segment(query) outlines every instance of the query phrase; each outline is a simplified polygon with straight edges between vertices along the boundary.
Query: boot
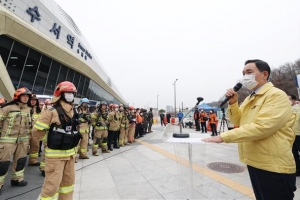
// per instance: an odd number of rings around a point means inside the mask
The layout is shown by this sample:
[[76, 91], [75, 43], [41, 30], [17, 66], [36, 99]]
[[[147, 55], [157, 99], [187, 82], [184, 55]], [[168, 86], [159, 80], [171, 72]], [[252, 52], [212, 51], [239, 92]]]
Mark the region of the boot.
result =
[[41, 170], [41, 174], [44, 178], [45, 176], [45, 171], [43, 170]]
[[22, 187], [27, 185], [27, 181], [23, 180], [19, 182], [18, 180], [11, 180], [11, 186], [15, 186]]
[[93, 156], [99, 156], [98, 152], [94, 152], [96, 153], [93, 153]]
[[110, 153], [110, 150], [106, 149], [102, 150], [102, 153]]
[[40, 166], [40, 162], [35, 162], [37, 163], [29, 163], [28, 166]]
[[90, 158], [86, 155], [81, 155], [80, 154], [79, 159], [88, 159]]

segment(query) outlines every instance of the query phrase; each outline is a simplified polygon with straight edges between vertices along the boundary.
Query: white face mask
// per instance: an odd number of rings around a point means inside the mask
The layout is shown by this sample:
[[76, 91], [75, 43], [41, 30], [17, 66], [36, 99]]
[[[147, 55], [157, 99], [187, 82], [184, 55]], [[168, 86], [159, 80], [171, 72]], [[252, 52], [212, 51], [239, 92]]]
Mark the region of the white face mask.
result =
[[66, 100], [68, 103], [72, 103], [74, 100], [74, 94], [72, 93], [64, 93], [64, 96]]
[[115, 111], [118, 111], [120, 109], [116, 108], [115, 107]]
[[258, 83], [255, 79], [257, 75], [258, 75], [260, 74], [254, 75], [255, 74], [251, 74], [249, 75], [244, 75], [243, 78], [243, 87], [244, 85], [247, 89], [251, 90], [256, 87], [259, 83], [259, 81]]

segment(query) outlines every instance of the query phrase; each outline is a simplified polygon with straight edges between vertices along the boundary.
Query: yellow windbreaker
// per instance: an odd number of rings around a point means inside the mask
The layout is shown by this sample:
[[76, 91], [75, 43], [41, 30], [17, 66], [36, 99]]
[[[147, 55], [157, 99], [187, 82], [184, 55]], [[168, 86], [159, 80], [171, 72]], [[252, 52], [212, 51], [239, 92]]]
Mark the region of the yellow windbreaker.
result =
[[232, 123], [241, 127], [222, 133], [220, 134], [224, 142], [234, 142], [239, 143], [239, 152], [240, 160], [246, 164], [256, 168], [278, 173], [286, 173], [288, 174], [295, 173], [295, 163], [291, 149], [295, 138], [295, 134], [292, 128], [295, 121], [295, 116], [292, 111], [291, 106], [286, 94], [281, 90], [274, 87], [272, 83], [269, 82], [262, 86], [258, 92], [250, 98], [249, 95], [244, 101], [240, 108], [237, 103], [228, 106], [228, 112], [229, 117]]

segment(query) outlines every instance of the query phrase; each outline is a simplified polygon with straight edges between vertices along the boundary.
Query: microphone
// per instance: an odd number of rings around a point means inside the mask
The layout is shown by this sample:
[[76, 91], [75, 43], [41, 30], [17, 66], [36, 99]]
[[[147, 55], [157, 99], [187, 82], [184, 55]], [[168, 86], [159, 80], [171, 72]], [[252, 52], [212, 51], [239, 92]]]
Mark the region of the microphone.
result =
[[[228, 101], [231, 97], [232, 96], [228, 96], [224, 98], [220, 105], [221, 108], [224, 104], [228, 102]], [[241, 83], [237, 83], [234, 87], [233, 89], [236, 93], [242, 86], [242, 84]]]
[[197, 103], [196, 104], [193, 108], [189, 110], [187, 114], [183, 117], [179, 123], [180, 125], [180, 133], [173, 133], [173, 137], [176, 138], [189, 138], [189, 133], [182, 133], [183, 118], [184, 120], [185, 118], [185, 117], [189, 115], [189, 113], [193, 110], [198, 106], [200, 102], [204, 100], [202, 97], [198, 97], [197, 99]]
[[196, 105], [199, 105], [200, 102], [204, 100], [202, 97], [198, 97], [197, 100], [198, 101]]

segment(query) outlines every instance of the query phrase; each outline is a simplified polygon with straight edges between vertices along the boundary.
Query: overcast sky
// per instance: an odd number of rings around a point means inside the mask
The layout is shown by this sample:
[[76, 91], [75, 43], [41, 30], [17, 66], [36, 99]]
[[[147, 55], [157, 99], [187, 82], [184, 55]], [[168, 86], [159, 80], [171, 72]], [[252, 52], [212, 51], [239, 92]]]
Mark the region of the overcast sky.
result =
[[245, 61], [249, 59], [261, 59], [269, 63], [272, 68], [276, 68], [287, 62], [293, 62], [300, 58], [300, 0], [225, 0], [194, 0], [84, 0], [55, 0], [59, 5], [71, 16], [89, 43], [111, 78], [129, 104], [138, 107], [156, 107], [158, 94], [159, 109], [165, 109], [166, 105], [174, 106], [174, 80], [179, 79], [176, 83], [176, 105], [183, 103], [185, 107], [190, 107], [195, 105], [197, 97], [203, 97], [205, 103], [219, 100], [228, 88], [233, 87], [242, 76], [242, 71]]

